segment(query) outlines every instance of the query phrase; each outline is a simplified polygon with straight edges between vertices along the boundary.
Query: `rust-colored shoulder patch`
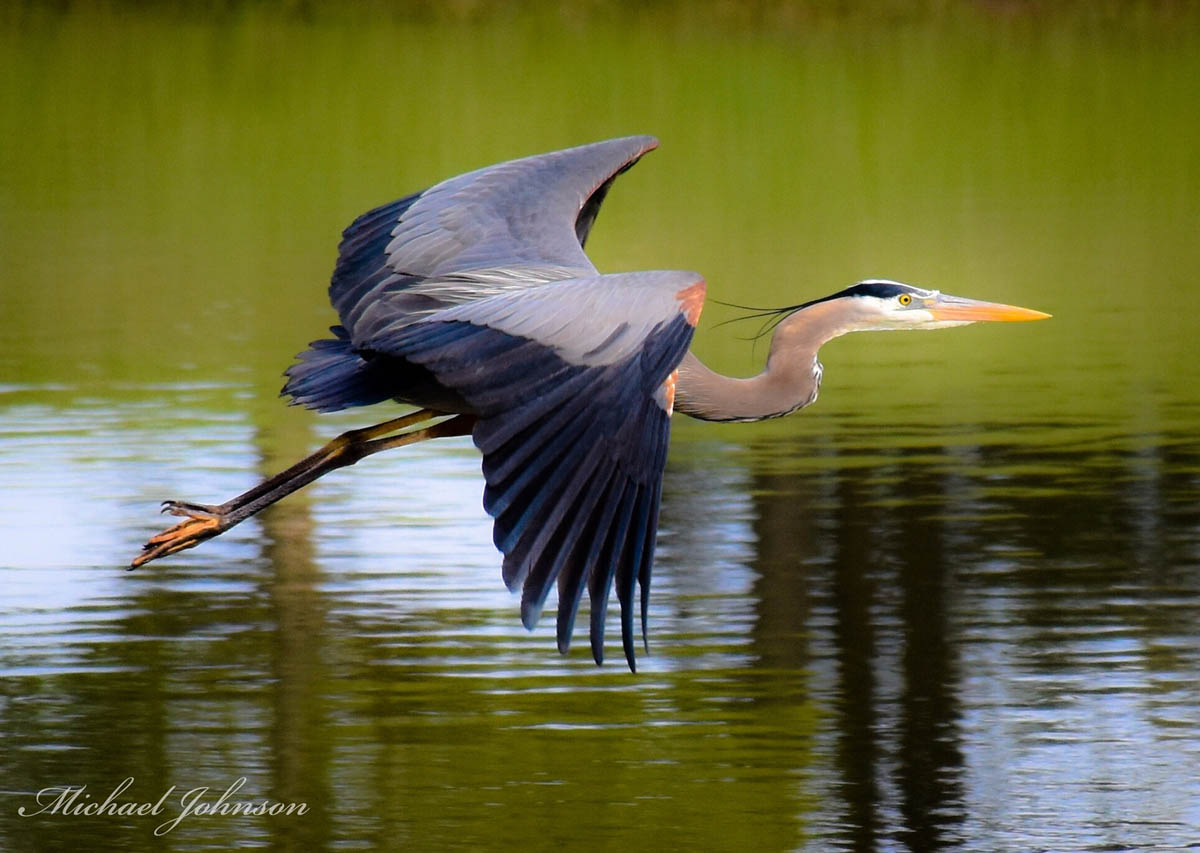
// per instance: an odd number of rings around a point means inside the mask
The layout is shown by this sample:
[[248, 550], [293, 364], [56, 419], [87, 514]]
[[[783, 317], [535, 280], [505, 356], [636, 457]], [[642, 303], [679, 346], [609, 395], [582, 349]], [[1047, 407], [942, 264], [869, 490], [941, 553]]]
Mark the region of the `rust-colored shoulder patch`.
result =
[[706, 281], [701, 279], [694, 284], [676, 292], [675, 297], [679, 301], [681, 310], [690, 326], [696, 326], [702, 310], [706, 294]]
[[660, 387], [655, 395], [656, 401], [666, 413], [668, 417], [672, 416], [678, 375], [678, 368], [671, 373]]

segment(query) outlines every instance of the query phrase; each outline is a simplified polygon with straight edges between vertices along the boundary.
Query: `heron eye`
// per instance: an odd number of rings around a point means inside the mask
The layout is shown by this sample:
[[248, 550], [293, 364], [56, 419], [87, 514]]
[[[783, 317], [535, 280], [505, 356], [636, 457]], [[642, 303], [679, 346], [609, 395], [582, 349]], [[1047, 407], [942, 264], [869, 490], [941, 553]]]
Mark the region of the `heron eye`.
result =
[[912, 300], [912, 296], [907, 293], [903, 293], [898, 296], [898, 300], [899, 304], [903, 306], [907, 306], [911, 304]]

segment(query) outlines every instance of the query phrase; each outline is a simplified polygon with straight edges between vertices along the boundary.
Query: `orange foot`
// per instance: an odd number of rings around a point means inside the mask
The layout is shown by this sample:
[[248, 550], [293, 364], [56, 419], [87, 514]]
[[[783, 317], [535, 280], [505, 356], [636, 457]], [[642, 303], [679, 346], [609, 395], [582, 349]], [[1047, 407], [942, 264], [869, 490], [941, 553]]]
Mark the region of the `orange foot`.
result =
[[162, 511], [176, 515], [185, 516], [185, 520], [151, 538], [143, 547], [143, 551], [130, 563], [130, 568], [136, 568], [155, 559], [193, 547], [223, 532], [226, 528], [218, 508], [175, 501], [164, 502]]

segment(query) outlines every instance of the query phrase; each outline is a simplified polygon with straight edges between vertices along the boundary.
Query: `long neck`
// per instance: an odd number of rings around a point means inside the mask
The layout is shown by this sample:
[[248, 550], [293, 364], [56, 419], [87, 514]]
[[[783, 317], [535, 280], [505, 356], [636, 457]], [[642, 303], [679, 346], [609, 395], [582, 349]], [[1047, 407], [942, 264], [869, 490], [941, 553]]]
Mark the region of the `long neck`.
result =
[[822, 371], [816, 356], [820, 346], [832, 338], [851, 330], [842, 307], [831, 302], [814, 304], [787, 317], [776, 327], [764, 371], [755, 376], [746, 378], [729, 377], [711, 370], [689, 351], [679, 366], [674, 409], [697, 419], [719, 421], [755, 421], [787, 415], [812, 403], [817, 397]]

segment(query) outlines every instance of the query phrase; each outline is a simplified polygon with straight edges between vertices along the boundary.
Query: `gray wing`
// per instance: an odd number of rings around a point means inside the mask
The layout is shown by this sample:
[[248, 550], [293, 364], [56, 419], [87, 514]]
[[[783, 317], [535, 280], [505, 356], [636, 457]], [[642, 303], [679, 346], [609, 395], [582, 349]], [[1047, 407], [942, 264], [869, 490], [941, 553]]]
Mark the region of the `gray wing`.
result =
[[350, 339], [356, 344], [405, 318], [415, 319], [446, 307], [508, 290], [597, 273], [582, 247], [612, 181], [658, 143], [650, 136], [615, 139], [511, 161], [451, 178], [426, 190], [364, 214], [344, 232], [329, 296]]
[[413, 399], [404, 379], [361, 357], [373, 341], [449, 308], [504, 293], [524, 292], [549, 282], [598, 275], [582, 249], [602, 201], [615, 178], [658, 144], [651, 136], [638, 136], [611, 140], [511, 161], [464, 174], [361, 215], [344, 233], [328, 294], [341, 322], [332, 328], [333, 337], [312, 342], [287, 371], [288, 380], [282, 392], [298, 403], [323, 412], [371, 404], [391, 398]]
[[[703, 278], [693, 271], [657, 270], [591, 276], [558, 282], [554, 287], [501, 293], [442, 310], [422, 319], [420, 323], [463, 324], [482, 327], [539, 344], [568, 364], [594, 366], [620, 362], [642, 347], [655, 328], [681, 314], [694, 325], [704, 299]], [[406, 356], [395, 344], [396, 336], [410, 324], [398, 322], [359, 344], [364, 353]], [[489, 364], [478, 365], [486, 374]]]
[[602, 660], [605, 617], [610, 590], [615, 587], [620, 605], [623, 647], [631, 669], [635, 666], [633, 633], [636, 589], [641, 588], [641, 622], [644, 637], [662, 477], [665, 466], [676, 369], [689, 345], [704, 300], [705, 284], [696, 273], [660, 271], [588, 277], [517, 293], [504, 293], [442, 311], [417, 322], [383, 330], [366, 348], [424, 367], [444, 386], [458, 393], [477, 416], [472, 438], [483, 454], [484, 508], [494, 519], [494, 542], [504, 554], [504, 580], [511, 589], [522, 589], [522, 620], [532, 629], [551, 586], [558, 584], [558, 644], [566, 652], [584, 588], [591, 594], [591, 648], [597, 663]]

